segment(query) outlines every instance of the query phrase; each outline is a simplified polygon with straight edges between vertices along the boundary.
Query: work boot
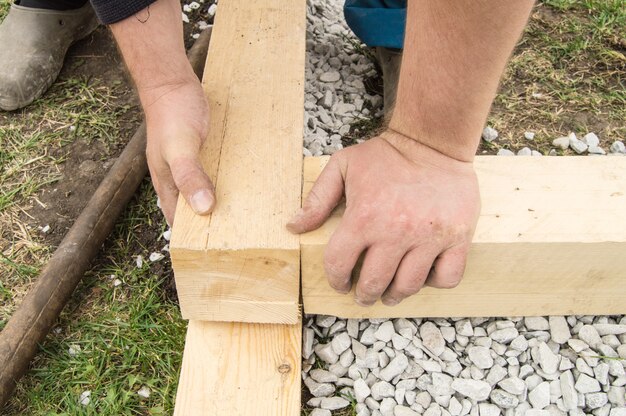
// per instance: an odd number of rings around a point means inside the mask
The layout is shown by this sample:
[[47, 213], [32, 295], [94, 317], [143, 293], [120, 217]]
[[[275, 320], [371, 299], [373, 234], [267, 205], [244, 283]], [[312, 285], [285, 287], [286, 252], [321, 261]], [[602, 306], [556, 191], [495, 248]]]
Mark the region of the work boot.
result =
[[384, 101], [383, 106], [385, 120], [389, 121], [391, 117], [395, 104], [402, 56], [402, 50], [382, 47], [376, 47], [376, 55], [383, 73], [383, 95]]
[[13, 4], [6, 18], [0, 25], [0, 109], [8, 111], [22, 108], [41, 96], [56, 79], [62, 67], [65, 55], [70, 45], [90, 34], [98, 25], [96, 15], [88, 1], [82, 8], [62, 11], [25, 7]]

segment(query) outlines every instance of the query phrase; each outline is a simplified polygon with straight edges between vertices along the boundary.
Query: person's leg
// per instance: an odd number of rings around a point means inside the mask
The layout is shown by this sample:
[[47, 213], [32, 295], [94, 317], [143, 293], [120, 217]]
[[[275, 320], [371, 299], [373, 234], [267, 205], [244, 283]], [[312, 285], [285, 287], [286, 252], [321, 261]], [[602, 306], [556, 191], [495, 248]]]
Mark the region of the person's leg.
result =
[[368, 46], [376, 49], [376, 55], [383, 73], [384, 99], [385, 118], [389, 119], [394, 106], [401, 62], [406, 18], [406, 0], [346, 0], [344, 8], [345, 19], [352, 31]]
[[10, 111], [24, 107], [43, 94], [55, 80], [61, 69], [66, 52], [72, 43], [90, 34], [99, 25], [96, 16], [88, 1], [80, 0], [20, 0], [12, 5], [5, 19], [0, 25], [0, 109]]
[[348, 25], [351, 29], [367, 46], [374, 47], [384, 47], [396, 49], [402, 49], [403, 45], [406, 17], [406, 0], [346, 0], [344, 7], [344, 15]]

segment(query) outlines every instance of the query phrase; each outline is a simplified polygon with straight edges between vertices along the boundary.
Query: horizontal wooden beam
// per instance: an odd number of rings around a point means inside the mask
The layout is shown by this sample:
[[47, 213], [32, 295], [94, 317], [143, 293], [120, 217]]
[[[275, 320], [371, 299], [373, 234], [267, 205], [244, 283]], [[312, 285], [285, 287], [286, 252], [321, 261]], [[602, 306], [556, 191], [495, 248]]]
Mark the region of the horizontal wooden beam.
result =
[[216, 187], [217, 206], [211, 216], [197, 216], [183, 199], [179, 199], [170, 247], [180, 305], [184, 319], [296, 324], [299, 316], [299, 239], [286, 230], [285, 224], [300, 206], [302, 160], [301, 153], [303, 124], [306, 5], [304, 0], [269, 0], [261, 2], [248, 2], [241, 0], [225, 0], [220, 2], [205, 69], [203, 84], [210, 108], [210, 130], [200, 156], [206, 170]]
[[[476, 157], [475, 165], [481, 186], [482, 210], [462, 283], [457, 287], [449, 290], [426, 288], [394, 307], [386, 307], [379, 302], [370, 308], [355, 305], [352, 294], [342, 295], [332, 290], [328, 284], [323, 270], [323, 253], [329, 238], [341, 220], [344, 207], [338, 207], [330, 218], [320, 229], [301, 236], [302, 276], [302, 292], [305, 313], [334, 315], [347, 318], [514, 316], [580, 314], [626, 314], [626, 157]], [[306, 195], [328, 159], [323, 157], [304, 159], [304, 195]]]
[[295, 325], [205, 322], [189, 321], [174, 416], [196, 416], [200, 415], [223, 416], [300, 416], [301, 376], [301, 320]]

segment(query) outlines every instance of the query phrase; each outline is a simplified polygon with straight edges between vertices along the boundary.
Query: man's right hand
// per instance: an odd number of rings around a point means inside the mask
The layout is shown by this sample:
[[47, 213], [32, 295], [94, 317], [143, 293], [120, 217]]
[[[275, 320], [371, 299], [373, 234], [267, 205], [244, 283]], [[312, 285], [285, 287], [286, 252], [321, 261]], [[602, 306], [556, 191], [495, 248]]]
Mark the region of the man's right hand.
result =
[[161, 203], [161, 208], [169, 224], [173, 225], [175, 209], [180, 192], [195, 212], [202, 215], [210, 213], [215, 204], [214, 186], [204, 171], [199, 158], [200, 148], [208, 132], [208, 105], [199, 81], [194, 78], [175, 85], [167, 85], [142, 92], [147, 124], [147, 158], [152, 181]]

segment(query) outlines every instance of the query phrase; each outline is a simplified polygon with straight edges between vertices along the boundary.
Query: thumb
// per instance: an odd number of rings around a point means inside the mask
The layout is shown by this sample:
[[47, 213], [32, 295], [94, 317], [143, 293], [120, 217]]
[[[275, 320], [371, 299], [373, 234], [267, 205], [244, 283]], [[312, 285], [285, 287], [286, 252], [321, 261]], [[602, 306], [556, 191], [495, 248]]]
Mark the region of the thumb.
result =
[[212, 211], [216, 203], [214, 188], [212, 183], [197, 159], [192, 157], [183, 157], [175, 160], [170, 163], [170, 169], [175, 184], [181, 194], [196, 213], [202, 215], [206, 215]]
[[321, 226], [341, 200], [344, 193], [344, 181], [341, 166], [338, 158], [339, 154], [335, 154], [330, 160], [316, 181], [304, 202], [301, 209], [290, 221], [287, 225], [288, 230], [294, 233], [299, 234], [313, 230]]

